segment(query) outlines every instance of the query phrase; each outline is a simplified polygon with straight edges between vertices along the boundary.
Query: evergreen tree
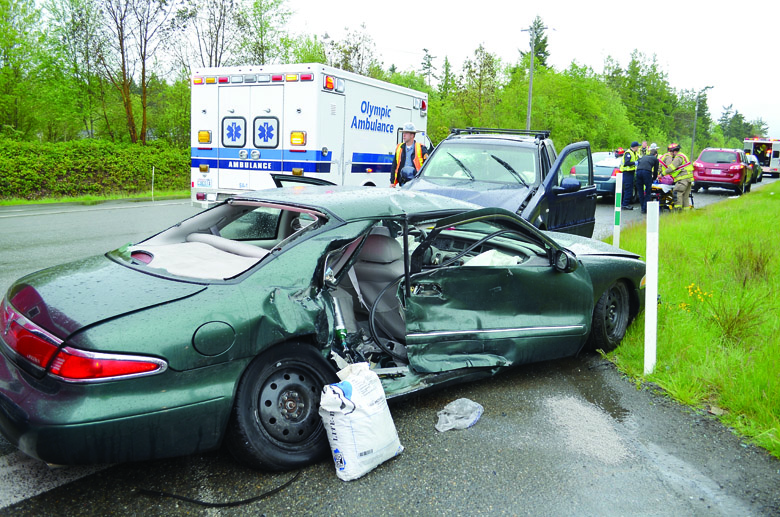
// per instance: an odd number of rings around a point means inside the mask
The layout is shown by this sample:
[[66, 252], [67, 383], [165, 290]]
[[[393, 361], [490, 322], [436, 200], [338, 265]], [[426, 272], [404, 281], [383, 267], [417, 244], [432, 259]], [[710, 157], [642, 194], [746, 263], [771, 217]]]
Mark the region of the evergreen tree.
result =
[[[534, 67], [547, 67], [547, 59], [549, 56], [549, 51], [547, 50], [548, 42], [545, 32], [546, 28], [541, 18], [537, 15], [529, 28], [531, 42], [530, 49], [533, 50], [534, 56]], [[521, 51], [521, 57], [525, 57], [531, 51], [527, 52]]]
[[430, 86], [431, 82], [431, 78], [438, 79], [438, 76], [435, 74], [436, 68], [433, 64], [433, 59], [435, 59], [435, 56], [431, 56], [428, 49], [423, 49], [425, 53], [421, 65], [421, 70], [422, 74], [426, 77], [426, 83]]

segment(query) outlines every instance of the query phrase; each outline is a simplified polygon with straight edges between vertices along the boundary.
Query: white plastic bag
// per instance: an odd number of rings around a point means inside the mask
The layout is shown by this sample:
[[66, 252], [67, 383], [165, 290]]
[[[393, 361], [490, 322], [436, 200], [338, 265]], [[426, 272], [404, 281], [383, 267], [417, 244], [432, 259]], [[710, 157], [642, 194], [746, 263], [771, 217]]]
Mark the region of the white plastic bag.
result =
[[377, 374], [370, 370], [368, 363], [354, 363], [338, 372], [341, 382], [324, 386], [322, 395], [319, 412], [326, 430], [338, 477], [346, 481], [357, 479], [370, 471], [383, 462], [403, 452], [386, 400], [385, 394]]
[[440, 411], [437, 414], [439, 418], [435, 427], [438, 431], [443, 432], [452, 429], [465, 429], [474, 425], [479, 419], [483, 413], [484, 409], [480, 404], [465, 398], [460, 398], [448, 404]]

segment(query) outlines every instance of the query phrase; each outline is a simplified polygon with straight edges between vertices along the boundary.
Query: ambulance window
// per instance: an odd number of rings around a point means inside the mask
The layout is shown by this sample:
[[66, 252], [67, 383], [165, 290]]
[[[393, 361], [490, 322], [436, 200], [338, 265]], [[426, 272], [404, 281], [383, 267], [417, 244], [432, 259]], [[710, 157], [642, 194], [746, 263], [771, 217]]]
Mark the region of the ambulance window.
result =
[[224, 117], [222, 125], [222, 141], [223, 147], [245, 147], [246, 143], [246, 120], [242, 117]]
[[280, 125], [278, 117], [256, 117], [253, 122], [253, 143], [255, 148], [276, 148], [279, 144], [279, 127]]

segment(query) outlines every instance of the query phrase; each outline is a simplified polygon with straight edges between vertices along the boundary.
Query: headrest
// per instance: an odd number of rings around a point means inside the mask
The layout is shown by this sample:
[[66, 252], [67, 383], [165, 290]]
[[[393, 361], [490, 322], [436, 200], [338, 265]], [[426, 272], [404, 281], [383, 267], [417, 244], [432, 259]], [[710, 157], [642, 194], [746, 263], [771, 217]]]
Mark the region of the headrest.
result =
[[379, 234], [369, 234], [360, 252], [359, 260], [364, 261], [384, 264], [388, 264], [400, 259], [403, 257], [403, 250], [400, 244], [395, 240], [387, 236]]
[[384, 226], [375, 226], [370, 229], [370, 234], [374, 234], [383, 235], [390, 237], [390, 230], [388, 227]]

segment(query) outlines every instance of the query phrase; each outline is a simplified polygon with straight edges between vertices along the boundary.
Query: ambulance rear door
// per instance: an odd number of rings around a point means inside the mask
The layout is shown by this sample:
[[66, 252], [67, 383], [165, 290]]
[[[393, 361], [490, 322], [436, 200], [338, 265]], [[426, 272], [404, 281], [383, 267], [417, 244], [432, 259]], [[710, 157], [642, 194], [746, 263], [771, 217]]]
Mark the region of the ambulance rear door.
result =
[[275, 186], [269, 173], [282, 171], [282, 148], [284, 93], [284, 84], [246, 84], [239, 86], [225, 86], [219, 88], [219, 113], [221, 129], [221, 139], [219, 145], [219, 189], [240, 190], [255, 190]]

